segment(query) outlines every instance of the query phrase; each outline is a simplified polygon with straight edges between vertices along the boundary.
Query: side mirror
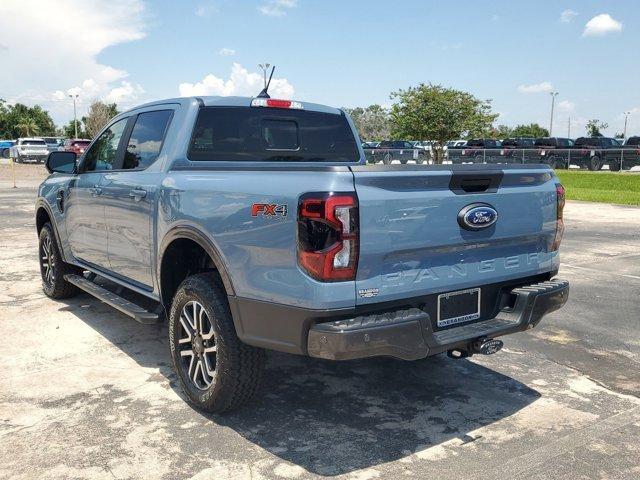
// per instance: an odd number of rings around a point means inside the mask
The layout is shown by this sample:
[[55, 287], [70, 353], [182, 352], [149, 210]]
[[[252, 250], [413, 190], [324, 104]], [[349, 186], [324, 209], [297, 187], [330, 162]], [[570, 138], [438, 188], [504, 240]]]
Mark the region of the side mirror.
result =
[[75, 152], [62, 151], [50, 152], [46, 161], [45, 166], [49, 173], [74, 173], [76, 169], [76, 160], [77, 156]]

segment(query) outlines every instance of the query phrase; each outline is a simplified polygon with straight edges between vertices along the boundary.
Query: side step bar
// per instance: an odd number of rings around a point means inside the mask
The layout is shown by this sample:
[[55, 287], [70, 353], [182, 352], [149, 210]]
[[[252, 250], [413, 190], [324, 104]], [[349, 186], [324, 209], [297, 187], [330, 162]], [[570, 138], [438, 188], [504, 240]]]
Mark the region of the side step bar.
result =
[[142, 324], [153, 324], [159, 322], [159, 316], [156, 312], [151, 312], [111, 292], [82, 276], [74, 274], [67, 274], [64, 279], [107, 304], [113, 307]]

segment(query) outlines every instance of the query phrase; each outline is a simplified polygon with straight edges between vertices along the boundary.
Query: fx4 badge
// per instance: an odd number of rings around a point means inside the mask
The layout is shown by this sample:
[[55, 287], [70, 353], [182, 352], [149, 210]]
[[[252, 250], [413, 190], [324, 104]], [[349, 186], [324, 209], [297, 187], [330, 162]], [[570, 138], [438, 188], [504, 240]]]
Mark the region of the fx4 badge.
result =
[[273, 204], [253, 203], [251, 210], [251, 215], [254, 217], [260, 216], [271, 217], [286, 217], [287, 213], [287, 204]]

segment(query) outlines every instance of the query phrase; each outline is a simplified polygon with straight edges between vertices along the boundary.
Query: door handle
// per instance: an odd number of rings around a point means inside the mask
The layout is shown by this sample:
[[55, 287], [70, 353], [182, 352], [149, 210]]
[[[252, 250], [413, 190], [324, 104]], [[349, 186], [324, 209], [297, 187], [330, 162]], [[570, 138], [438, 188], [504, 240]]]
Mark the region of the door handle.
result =
[[130, 191], [129, 196], [133, 198], [137, 201], [141, 200], [141, 199], [146, 197], [147, 193], [146, 189], [140, 188], [138, 187], [131, 190]]
[[96, 185], [92, 186], [94, 187], [89, 188], [89, 190], [94, 197], [100, 195], [101, 195], [102, 191], [103, 190]]

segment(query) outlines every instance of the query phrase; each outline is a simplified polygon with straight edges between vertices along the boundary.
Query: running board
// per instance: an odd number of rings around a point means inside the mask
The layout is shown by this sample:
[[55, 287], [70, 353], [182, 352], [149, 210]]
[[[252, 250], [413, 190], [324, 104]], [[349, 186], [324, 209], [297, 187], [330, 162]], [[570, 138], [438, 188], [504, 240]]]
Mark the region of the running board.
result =
[[159, 322], [159, 316], [156, 312], [151, 312], [111, 292], [91, 281], [81, 275], [71, 274], [64, 275], [65, 280], [125, 314], [131, 317], [138, 322], [144, 324], [153, 324]]

